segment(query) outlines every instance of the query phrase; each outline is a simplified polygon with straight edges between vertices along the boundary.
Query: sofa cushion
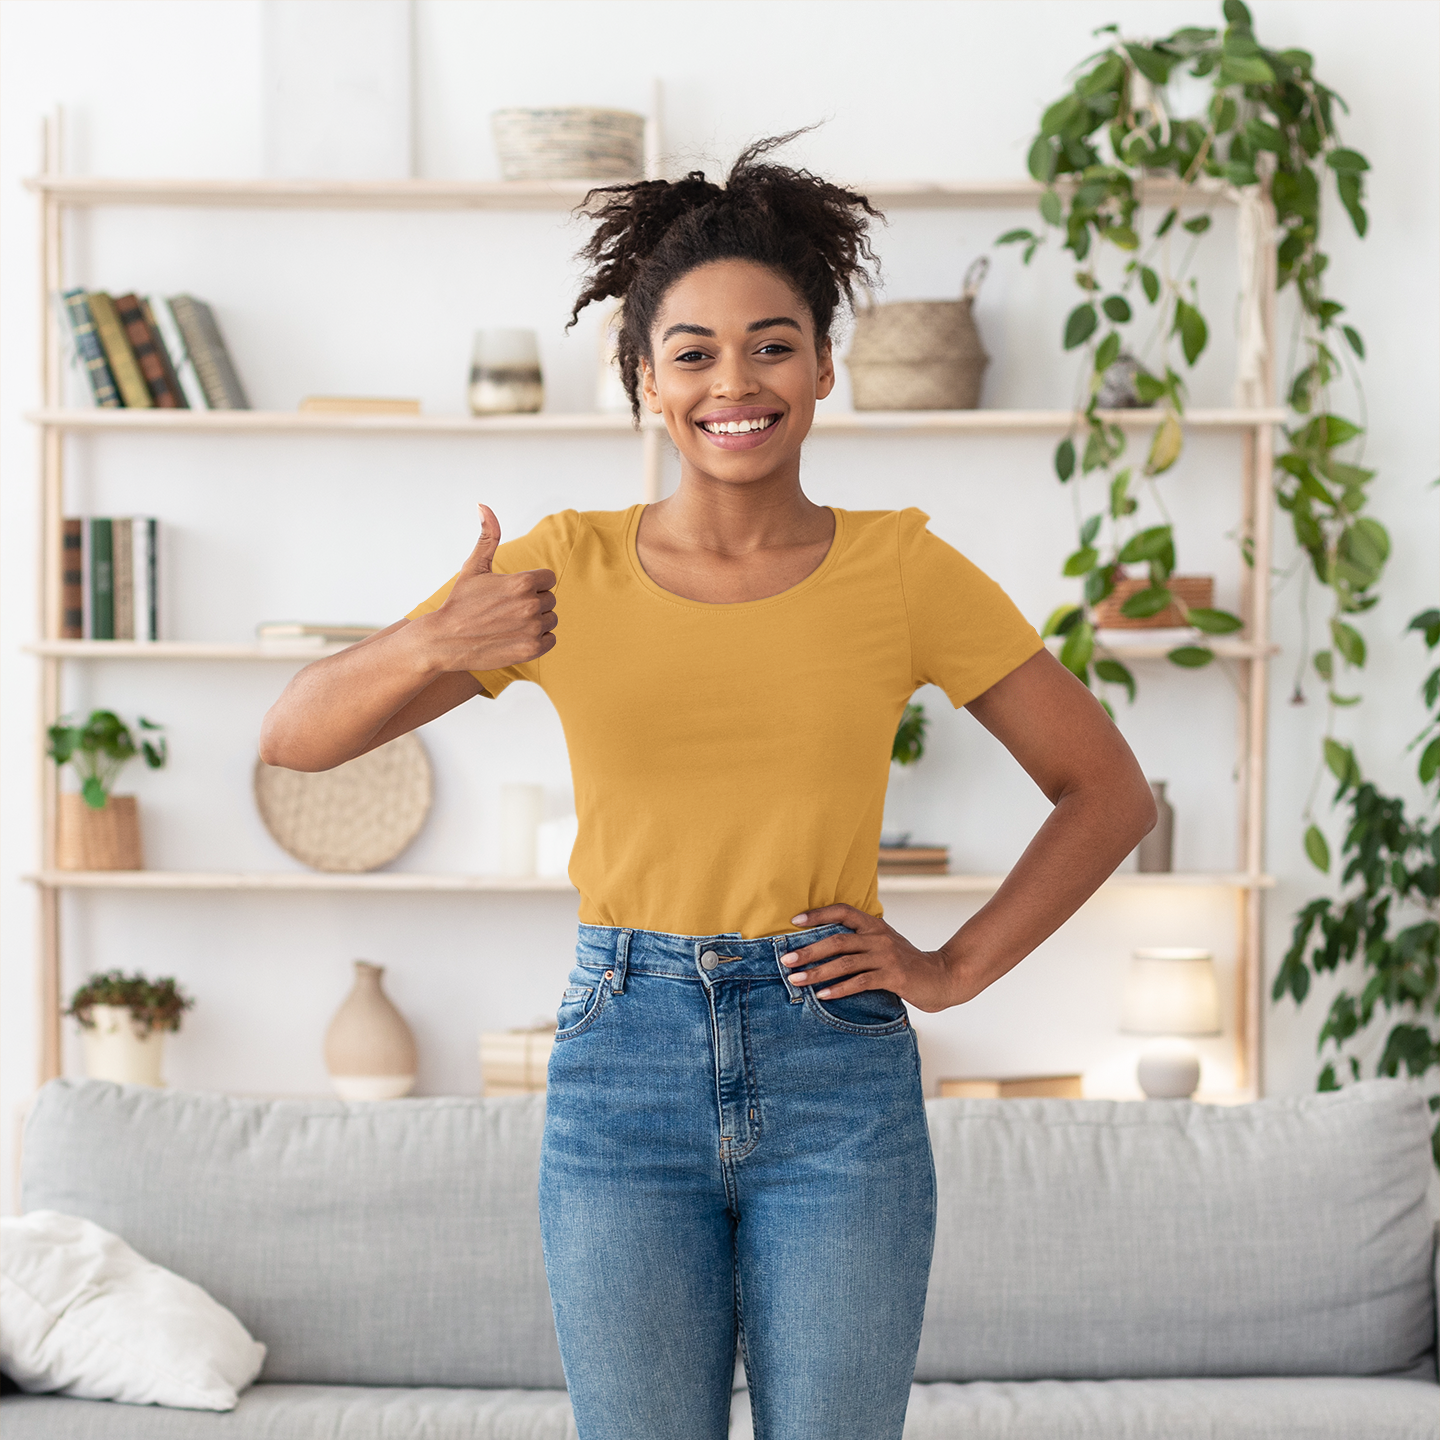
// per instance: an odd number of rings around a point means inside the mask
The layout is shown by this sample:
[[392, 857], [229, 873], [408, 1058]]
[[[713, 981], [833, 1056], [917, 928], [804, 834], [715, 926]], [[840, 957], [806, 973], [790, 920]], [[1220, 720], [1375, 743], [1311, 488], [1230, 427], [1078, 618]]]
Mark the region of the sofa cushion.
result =
[[1410, 1369], [1434, 1346], [1436, 1335], [1428, 1111], [1417, 1089], [1398, 1081], [1376, 1081], [1332, 1093], [1225, 1108], [1180, 1102], [936, 1101], [929, 1106], [939, 1191], [938, 1233], [916, 1378], [933, 1381], [1240, 1375], [1365, 1375]]
[[194, 1281], [230, 1310], [269, 1351], [262, 1378], [333, 1384], [564, 1387], [544, 1273], [536, 1189], [544, 1099], [421, 1099], [363, 1104], [323, 1101], [263, 1101], [62, 1079], [39, 1092], [24, 1137], [23, 1205], [85, 1217], [118, 1234], [148, 1258]]

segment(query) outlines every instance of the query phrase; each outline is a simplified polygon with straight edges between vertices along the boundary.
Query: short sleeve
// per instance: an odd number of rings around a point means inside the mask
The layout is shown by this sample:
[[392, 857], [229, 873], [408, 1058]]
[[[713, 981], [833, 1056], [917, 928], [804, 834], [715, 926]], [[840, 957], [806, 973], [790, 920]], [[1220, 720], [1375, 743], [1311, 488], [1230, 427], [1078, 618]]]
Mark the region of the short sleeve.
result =
[[[581, 519], [577, 511], [569, 510], [550, 515], [540, 521], [525, 535], [513, 541], [505, 541], [498, 547], [492, 566], [493, 573], [512, 574], [522, 571], [545, 568], [555, 572], [557, 589], [574, 547]], [[472, 672], [488, 697], [495, 698], [513, 681], [531, 678], [529, 664], [520, 664], [491, 671]], [[437, 611], [448, 597], [458, 577], [458, 572], [429, 597], [411, 610], [405, 618], [412, 619]]]
[[958, 551], [927, 529], [928, 516], [915, 508], [900, 513], [898, 538], [900, 570], [911, 643], [914, 684], [933, 684], [943, 689], [957, 709], [969, 703], [1043, 648], [1043, 640], [1001, 587]]

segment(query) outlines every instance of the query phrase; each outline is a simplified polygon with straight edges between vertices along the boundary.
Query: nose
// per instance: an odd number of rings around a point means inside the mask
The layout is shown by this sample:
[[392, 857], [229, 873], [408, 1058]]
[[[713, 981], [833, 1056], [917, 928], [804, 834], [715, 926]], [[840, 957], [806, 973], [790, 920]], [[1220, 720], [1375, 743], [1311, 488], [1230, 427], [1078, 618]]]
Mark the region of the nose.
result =
[[710, 393], [714, 398], [739, 399], [759, 393], [761, 387], [757, 376], [750, 365], [747, 356], [738, 354], [724, 356], [714, 372]]

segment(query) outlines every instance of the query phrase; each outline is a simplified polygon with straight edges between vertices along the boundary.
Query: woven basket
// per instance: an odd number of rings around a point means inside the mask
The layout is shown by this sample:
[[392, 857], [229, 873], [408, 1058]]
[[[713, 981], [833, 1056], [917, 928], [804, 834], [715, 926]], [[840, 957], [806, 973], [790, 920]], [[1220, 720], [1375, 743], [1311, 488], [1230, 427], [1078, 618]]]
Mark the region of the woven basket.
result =
[[644, 117], [631, 112], [583, 107], [500, 110], [492, 115], [492, 132], [504, 180], [621, 180], [638, 178], [643, 172]]
[[396, 858], [418, 834], [430, 809], [433, 786], [430, 762], [421, 741], [412, 732], [329, 771], [313, 773], [296, 772], [257, 761], [253, 777], [255, 800], [266, 827], [278, 844], [301, 863], [324, 872], [360, 872], [372, 870]]
[[134, 796], [109, 796], [101, 809], [90, 808], [79, 793], [65, 792], [58, 797], [56, 866], [64, 870], [137, 870], [143, 868], [137, 800]]
[[[1179, 607], [1173, 604], [1149, 618], [1131, 618], [1121, 614], [1121, 607], [1130, 596], [1149, 587], [1149, 579], [1129, 578], [1118, 580], [1112, 593], [1092, 608], [1091, 621], [1096, 628], [1115, 629], [1136, 629], [1178, 627], [1186, 624]], [[1188, 608], [1211, 608], [1213, 604], [1214, 579], [1209, 576], [1170, 576], [1165, 587]]]
[[940, 410], [973, 409], [979, 406], [983, 374], [989, 362], [972, 315], [972, 307], [989, 262], [981, 256], [966, 274], [962, 297], [955, 301], [924, 301], [866, 305], [856, 312], [854, 337], [846, 361], [851, 377], [855, 410]]

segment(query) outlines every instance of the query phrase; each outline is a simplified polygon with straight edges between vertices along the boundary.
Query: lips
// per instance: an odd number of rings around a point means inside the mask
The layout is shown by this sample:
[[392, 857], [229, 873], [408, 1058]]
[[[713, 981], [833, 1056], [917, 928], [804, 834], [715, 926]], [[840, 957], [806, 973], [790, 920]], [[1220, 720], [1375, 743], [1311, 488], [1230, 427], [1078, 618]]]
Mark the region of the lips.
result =
[[728, 450], [749, 449], [765, 442], [783, 419], [781, 413], [771, 408], [750, 406], [729, 408], [709, 413], [695, 422], [697, 427], [713, 445]]

